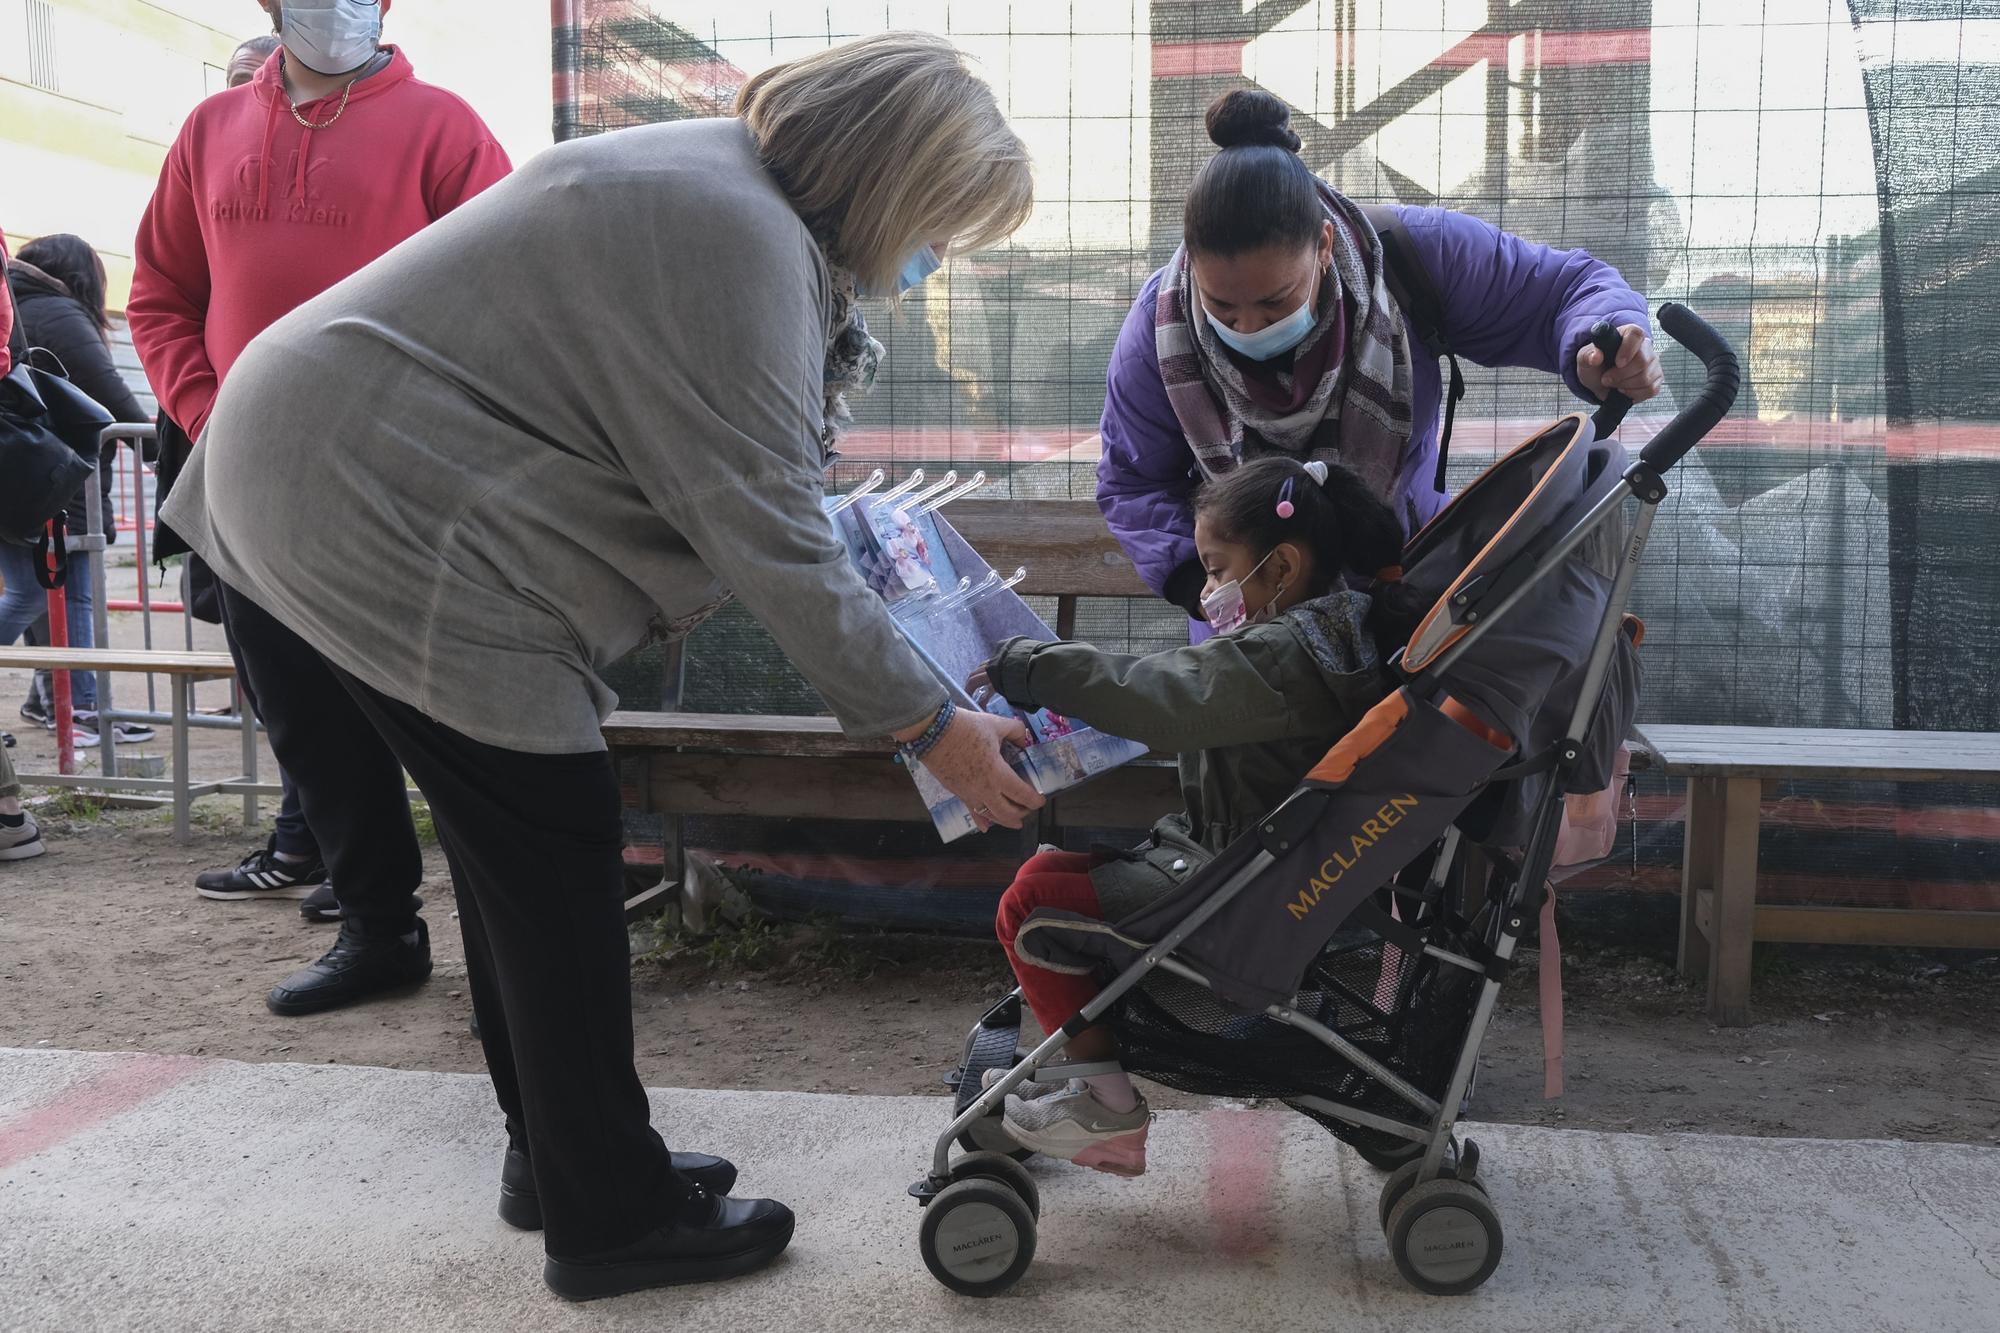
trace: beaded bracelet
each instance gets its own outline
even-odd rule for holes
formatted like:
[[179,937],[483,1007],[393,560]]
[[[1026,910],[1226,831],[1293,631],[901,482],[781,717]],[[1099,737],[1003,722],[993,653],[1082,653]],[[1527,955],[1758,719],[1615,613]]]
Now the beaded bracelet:
[[922,734],[913,740],[899,745],[899,751],[904,758],[914,760],[921,759],[936,746],[953,719],[957,710],[955,703],[947,699],[930,725]]

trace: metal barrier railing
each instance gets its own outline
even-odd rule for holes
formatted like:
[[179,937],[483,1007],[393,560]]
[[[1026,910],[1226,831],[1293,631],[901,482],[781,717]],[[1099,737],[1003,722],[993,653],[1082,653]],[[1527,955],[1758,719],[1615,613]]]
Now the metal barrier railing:
[[[240,779],[220,785],[220,790],[242,796],[245,826],[259,824],[258,797],[280,794],[279,786],[258,782],[258,727],[247,711],[240,681],[231,681],[231,710],[224,714],[200,714],[190,704],[173,712],[160,710],[155,676],[146,673],[147,708],[119,709],[114,701],[114,672],[101,669],[95,673],[101,777],[91,778],[77,775],[71,673],[63,669],[50,672],[61,785],[105,789],[158,790],[157,778],[120,774],[118,723],[172,724],[178,711],[182,727],[237,730],[242,738],[242,773]],[[194,650],[193,618],[188,612],[188,572],[182,564],[180,601],[154,601],[148,571],[148,548],[153,526],[147,514],[143,442],[158,438],[152,423],[113,423],[100,433],[100,445],[129,446],[130,510],[111,519],[133,535],[136,599],[114,599],[110,596],[102,494],[95,480],[85,485],[86,532],[68,537],[66,551],[87,560],[93,589],[92,626],[96,646],[109,647],[109,616],[112,611],[139,613],[144,647],[155,648],[154,612],[181,615],[184,647]],[[50,647],[69,647],[67,594],[59,587],[48,594]],[[122,446],[115,454],[114,468],[129,456]],[[193,691],[193,684],[171,683],[172,689]],[[176,772],[175,782],[192,782],[186,772]],[[185,769],[186,754],[177,752],[176,761]]]
[[[111,491],[114,501],[114,513],[109,517],[111,526],[120,532],[132,533],[135,541],[143,546],[155,529],[148,502],[147,472],[138,439],[134,438],[132,451],[118,450],[114,456],[115,477]],[[171,614],[182,614],[186,611],[185,599],[181,602],[150,601],[142,597],[138,599],[106,600],[107,611],[128,613],[155,610]],[[143,572],[144,562],[142,557],[138,562]]]

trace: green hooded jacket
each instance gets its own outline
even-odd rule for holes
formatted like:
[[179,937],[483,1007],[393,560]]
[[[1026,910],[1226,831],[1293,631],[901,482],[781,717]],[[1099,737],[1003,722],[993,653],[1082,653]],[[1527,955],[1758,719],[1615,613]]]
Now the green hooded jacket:
[[1186,813],[1161,820],[1151,841],[1126,861],[1102,864],[1092,874],[1108,919],[1116,919],[1166,891],[1275,807],[1342,736],[1396,685],[1364,624],[1372,602],[1365,594],[1338,587],[1327,594],[1299,604],[1272,621],[1245,627],[1195,644],[1144,656],[1110,653],[1084,643],[1011,639],[1002,644],[987,671],[995,690],[1018,708],[1045,708],[1163,752],[1177,752]]

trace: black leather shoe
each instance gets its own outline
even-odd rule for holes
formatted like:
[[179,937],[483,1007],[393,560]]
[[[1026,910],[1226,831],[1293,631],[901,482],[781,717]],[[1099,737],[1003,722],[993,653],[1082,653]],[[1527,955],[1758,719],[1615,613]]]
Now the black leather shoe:
[[679,1219],[660,1226],[632,1244],[596,1254],[564,1259],[550,1254],[545,1261],[544,1280],[555,1293],[570,1301],[584,1301],[669,1285],[722,1280],[764,1267],[787,1247],[796,1222],[789,1208],[772,1200],[730,1198],[698,1192]]
[[269,993],[266,1004],[274,1014],[296,1016],[339,1008],[382,992],[409,987],[428,978],[432,969],[427,926],[420,918],[413,934],[387,938],[364,936],[354,922],[343,921],[336,945],[313,964],[289,976]]
[[[512,1227],[527,1231],[541,1230],[543,1226],[542,1212],[530,1158],[525,1151],[510,1145],[504,1156],[501,1181],[499,1216]],[[728,1160],[708,1154],[673,1152],[671,1158],[675,1171],[713,1197],[727,1195],[737,1179],[737,1168]]]

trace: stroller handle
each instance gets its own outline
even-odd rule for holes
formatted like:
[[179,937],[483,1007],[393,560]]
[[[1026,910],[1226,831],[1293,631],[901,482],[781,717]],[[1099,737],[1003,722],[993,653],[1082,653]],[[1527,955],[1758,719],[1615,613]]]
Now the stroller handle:
[[1701,361],[1706,371],[1706,384],[1694,402],[1676,415],[1640,452],[1641,463],[1659,474],[1669,470],[1723,418],[1735,401],[1741,383],[1738,357],[1725,338],[1704,320],[1679,303],[1670,302],[1659,307],[1658,318],[1661,328]]
[[[1592,419],[1596,439],[1604,440],[1614,433],[1634,403],[1628,396],[1618,390],[1610,390]],[[1618,330],[1607,321],[1599,320],[1590,329],[1590,342],[1603,356],[1603,367],[1608,372],[1616,363],[1617,355],[1622,346],[1622,338]]]

